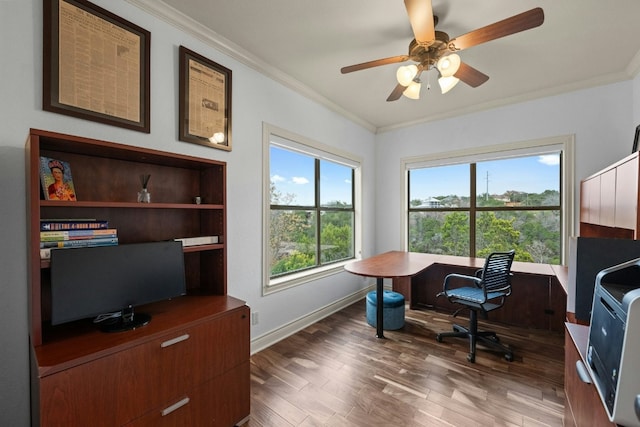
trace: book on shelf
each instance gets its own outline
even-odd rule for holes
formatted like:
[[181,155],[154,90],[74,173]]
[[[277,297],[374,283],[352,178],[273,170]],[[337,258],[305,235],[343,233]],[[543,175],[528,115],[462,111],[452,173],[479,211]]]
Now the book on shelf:
[[76,201],[76,194],[69,163],[64,161],[47,157],[40,157],[40,176],[43,193],[46,200],[51,200]]
[[73,230],[42,231],[40,231],[40,242],[55,241],[78,240],[100,238],[110,238],[117,237],[117,229],[77,229]]
[[[113,239],[100,239],[100,241],[93,240],[89,241],[86,241],[87,243],[83,245],[63,246],[49,247],[40,247],[40,259],[50,259],[51,255],[51,250],[61,250],[69,248],[78,247],[88,247],[109,246],[113,246],[118,244],[118,239],[117,238]],[[65,242],[57,242],[60,243],[67,243]]]
[[48,241],[40,242],[40,248],[58,248],[81,247],[95,246],[118,245],[118,237],[109,237],[107,238],[102,238],[84,239],[76,240],[54,241]]
[[109,224],[107,220],[86,219],[42,219],[40,222],[40,231],[74,230],[107,229],[109,229]]
[[181,241],[183,246],[183,247],[200,245],[211,244],[216,244],[220,241],[218,236],[196,236],[198,237],[180,238],[173,239],[176,241]]

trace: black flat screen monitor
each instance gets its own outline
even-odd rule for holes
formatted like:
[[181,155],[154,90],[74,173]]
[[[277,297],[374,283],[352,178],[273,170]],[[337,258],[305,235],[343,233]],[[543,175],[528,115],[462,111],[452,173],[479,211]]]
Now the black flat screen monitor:
[[133,329],[149,322],[151,316],[141,313],[134,313],[133,309],[137,306],[184,295],[186,291],[184,256],[181,242],[165,241],[122,245],[60,249],[51,250],[51,324],[55,325],[112,313],[119,313],[102,322],[103,329],[110,331]]

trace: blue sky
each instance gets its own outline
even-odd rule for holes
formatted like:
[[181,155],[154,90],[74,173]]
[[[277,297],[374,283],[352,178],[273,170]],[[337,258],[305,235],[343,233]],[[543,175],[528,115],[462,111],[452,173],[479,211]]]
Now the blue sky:
[[[540,193],[546,190],[559,190],[559,154],[549,154],[481,162],[477,163],[478,183],[477,193],[482,194],[488,189],[490,194],[501,194],[510,190],[532,193]],[[292,204],[301,205],[313,205],[314,160],[310,157],[272,146],[270,150],[270,177],[276,188],[283,195],[292,194],[295,198]],[[467,164],[411,170],[411,192],[410,199],[426,199],[433,197],[450,195],[469,196],[469,168]],[[321,178],[322,202],[339,201],[346,202],[351,200],[351,168],[323,160]]]
[[[511,190],[532,193],[540,193],[546,190],[554,190],[559,191],[559,154],[550,154],[482,162],[477,163],[477,193],[482,194],[487,191],[491,194],[501,194]],[[411,192],[410,199],[427,199],[431,197],[450,195],[469,196],[469,164],[411,170]]]
[[[292,194],[296,199],[288,204],[303,205],[314,205],[313,183],[314,179],[314,158],[272,146],[270,150],[270,179],[275,185],[277,190],[283,195]],[[351,168],[335,163],[327,161],[321,161],[321,204],[336,201],[351,203],[352,197]]]

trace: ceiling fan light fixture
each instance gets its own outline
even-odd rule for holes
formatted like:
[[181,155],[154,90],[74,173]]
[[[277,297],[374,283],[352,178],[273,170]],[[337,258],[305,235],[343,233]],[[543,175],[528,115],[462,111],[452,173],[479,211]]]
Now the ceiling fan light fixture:
[[223,132],[215,132],[209,139],[210,142],[219,144],[225,141],[225,136]]
[[419,99],[420,94],[421,84],[420,80],[416,79],[417,80],[412,81],[404,91],[402,94],[408,98],[417,100],[418,99]]
[[458,70],[460,66],[461,60],[458,54],[451,54],[450,55],[444,56],[439,59],[437,63],[437,67],[442,77],[450,77],[454,75]]
[[398,83],[404,86],[409,86],[412,82],[416,76],[418,72],[418,67],[414,64],[410,64],[412,65],[402,66],[398,68],[396,75]]
[[440,86],[442,94],[444,94],[451,90],[452,88],[456,86],[459,81],[459,79],[453,76],[448,76],[450,77],[441,77],[437,80]]

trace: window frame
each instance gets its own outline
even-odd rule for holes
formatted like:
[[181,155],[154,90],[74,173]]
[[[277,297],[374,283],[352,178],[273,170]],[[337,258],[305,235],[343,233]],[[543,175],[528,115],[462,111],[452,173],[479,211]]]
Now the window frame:
[[[561,182],[560,193],[561,197],[560,204],[561,262],[564,266],[568,260],[569,242],[574,229],[575,217],[574,190],[574,152],[575,138],[573,134],[536,140],[518,142],[446,152],[406,158],[401,159],[401,167],[403,192],[401,191],[401,213],[402,247],[407,251],[409,247],[409,220],[409,170],[428,167],[447,166],[462,164],[479,163],[483,161],[505,159],[516,157],[547,154],[551,152],[560,152],[560,163]],[[471,207],[477,211],[485,211],[485,208]],[[496,211],[495,206],[488,210]]]
[[[262,294],[266,295],[336,274],[343,272],[345,264],[352,261],[361,250],[362,245],[361,220],[361,210],[362,158],[347,152],[318,142],[267,123],[263,123],[263,263],[263,277]],[[270,149],[272,145],[308,156],[313,158],[317,167],[321,160],[342,164],[353,169],[352,178],[353,209],[348,211],[353,211],[354,219],[353,231],[354,235],[354,257],[324,265],[320,265],[292,273],[272,278],[268,260],[270,256],[269,249],[271,204],[270,183]],[[317,207],[298,206],[294,209],[326,211],[334,212],[343,210],[323,206],[320,202],[320,194],[315,195]],[[314,186],[319,181],[318,170],[316,170]],[[318,232],[320,225],[320,217],[315,227]],[[320,244],[320,234],[317,234],[318,248]]]

